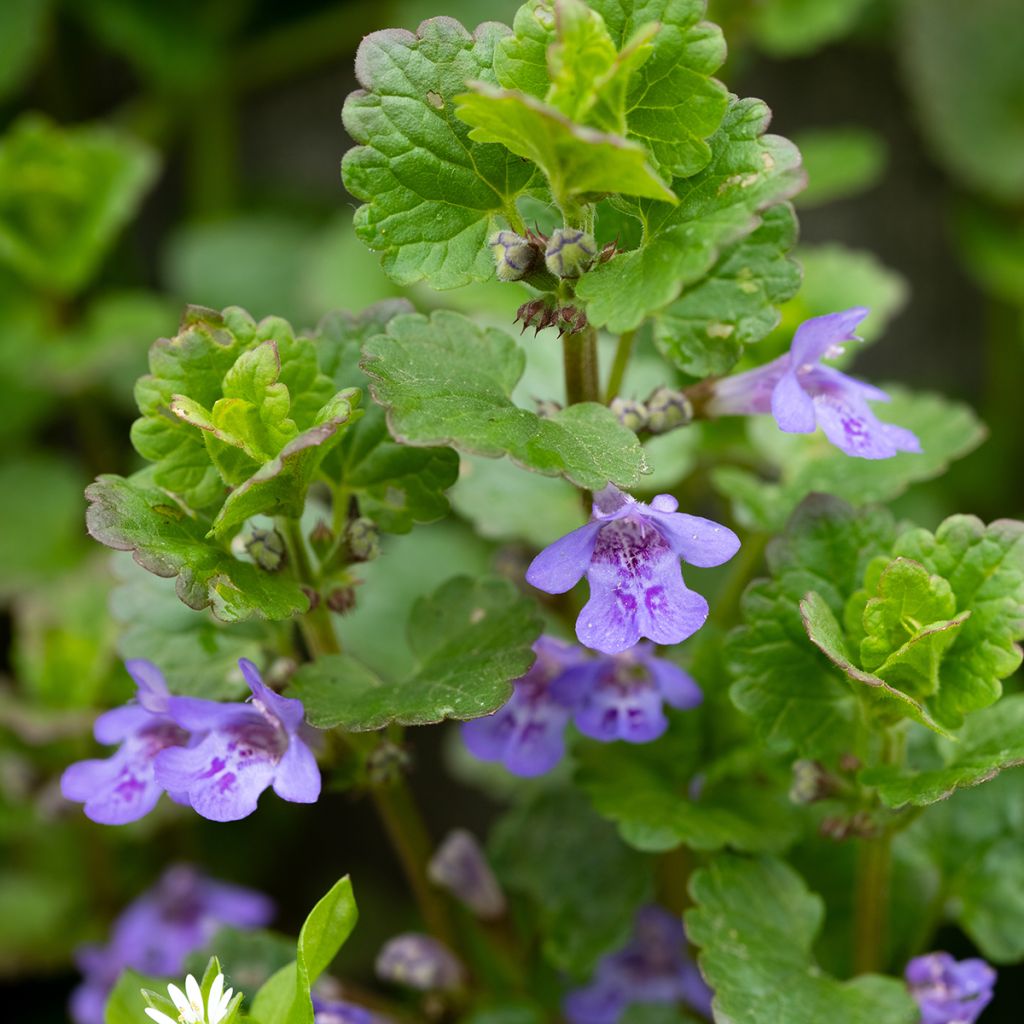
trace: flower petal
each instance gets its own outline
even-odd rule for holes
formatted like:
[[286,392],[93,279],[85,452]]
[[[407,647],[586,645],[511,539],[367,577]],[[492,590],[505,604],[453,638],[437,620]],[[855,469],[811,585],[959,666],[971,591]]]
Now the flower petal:
[[810,433],[816,429],[815,407],[811,396],[806,392],[796,371],[790,370],[783,374],[773,389],[771,399],[771,411],[780,429],[785,432],[796,433]]
[[693,678],[679,666],[663,658],[649,657],[645,662],[664,700],[675,708],[686,710],[696,707],[703,702],[703,694],[701,688]]
[[663,712],[661,695],[652,683],[640,683],[625,687],[617,686],[613,678],[606,684],[597,686],[574,716],[575,723],[583,734],[604,742],[620,739],[636,743],[645,743],[655,740],[667,730],[668,722]]
[[253,698],[281,720],[288,732],[293,733],[298,730],[304,719],[304,708],[301,700],[283,697],[265,685],[255,664],[244,658],[238,660],[241,671],[253,694]]
[[831,346],[854,338],[853,331],[871,311],[865,307],[854,307],[847,310],[813,318],[803,322],[796,330],[790,350],[793,367],[809,363],[815,363],[822,358]]
[[164,711],[169,693],[164,677],[156,665],[145,659],[127,659],[124,666],[137,685],[137,697],[139,704],[152,712],[159,713]]
[[145,1007],[144,1012],[157,1024],[178,1024],[178,1022],[173,1020],[161,1011],[151,1007]]
[[100,824],[115,825],[125,824],[139,819],[149,813],[158,802],[162,789],[155,779],[152,762],[140,756],[138,751],[123,747],[110,758],[103,760],[87,760],[70,765],[62,775],[61,790],[66,799],[84,803],[83,810],[87,817]]
[[667,542],[674,553],[689,564],[699,567],[711,567],[721,565],[733,557],[740,547],[740,540],[733,531],[724,526],[706,518],[676,512],[668,513],[652,510],[647,515]]
[[910,431],[884,424],[877,419],[864,401],[852,394],[829,393],[816,396],[814,400],[819,424],[829,440],[848,455],[868,459],[880,459],[892,457],[899,451],[920,451],[918,439]]
[[276,794],[284,800],[301,803],[314,803],[319,797],[321,789],[321,776],[315,757],[305,743],[294,737],[290,740],[288,748],[278,763],[274,775],[273,788]]
[[525,579],[533,586],[552,595],[568,592],[581,579],[590,563],[599,533],[605,524],[598,522],[589,522],[551,544],[536,556],[527,570]]
[[97,717],[94,723],[93,732],[96,739],[100,744],[109,745],[121,743],[130,736],[157,720],[153,714],[138,704],[128,704],[105,712]]

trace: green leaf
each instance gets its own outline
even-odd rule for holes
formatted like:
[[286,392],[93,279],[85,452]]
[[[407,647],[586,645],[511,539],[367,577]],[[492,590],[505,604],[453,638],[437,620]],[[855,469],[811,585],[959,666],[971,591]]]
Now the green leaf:
[[967,187],[1014,207],[1024,188],[1024,129],[1020,114],[1021,79],[1020,66],[1020,9],[1016,0],[990,0],[973,8],[953,0],[912,0],[901,7],[902,43],[901,50],[908,84],[926,140],[950,173]]
[[793,140],[801,152],[808,177],[807,186],[796,201],[799,207],[812,207],[858,194],[874,186],[881,178],[885,170],[886,148],[884,141],[873,131],[854,126],[811,130],[795,135]]
[[826,1020],[833,1024],[915,1024],[921,1013],[901,980],[868,974],[843,983],[822,972],[813,959],[812,948],[824,921],[824,903],[789,866],[773,859],[746,860],[722,853],[693,876],[690,887],[696,906],[684,915],[688,936],[700,949],[700,969],[714,992],[715,1019],[754,1024],[816,1024]]
[[1015,306],[1024,307],[1024,216],[1001,207],[983,203],[969,197],[962,197],[954,208],[953,225],[958,253],[968,270],[983,288],[1005,302]]
[[49,11],[49,3],[45,0],[6,0],[0,11],[0,97],[5,97],[19,86],[31,68],[44,40],[44,32]]
[[801,756],[826,758],[855,748],[860,719],[856,698],[844,676],[808,641],[798,604],[810,591],[816,591],[835,617],[842,615],[848,596],[861,587],[867,565],[877,555],[890,553],[896,531],[890,516],[881,509],[870,508],[856,513],[841,501],[824,495],[811,495],[796,510],[784,533],[769,545],[767,556],[772,579],[754,581],[741,600],[744,624],[731,631],[727,644],[728,667],[735,680],[731,693],[735,705],[755,719],[761,738],[774,748],[795,749]]
[[742,525],[771,532],[780,529],[793,509],[810,493],[829,493],[855,503],[884,502],[898,497],[914,483],[940,475],[952,461],[972,451],[985,438],[985,429],[969,407],[926,392],[915,394],[890,386],[891,403],[873,406],[877,418],[912,430],[920,438],[923,453],[902,453],[885,460],[853,459],[830,444],[823,434],[801,435],[782,433],[771,416],[753,418],[748,427],[755,451],[765,460],[775,481],[767,482],[753,472],[725,466],[712,471],[712,480],[719,492],[733,500],[734,515]]
[[374,399],[387,409],[390,432],[401,443],[419,446],[450,445],[465,452],[493,457],[507,455],[524,467],[549,476],[563,475],[584,489],[597,490],[610,481],[624,487],[635,485],[646,468],[637,435],[623,427],[606,407],[586,402],[568,407],[549,419],[515,406],[509,396],[524,371],[524,352],[509,335],[495,328],[482,329],[458,314],[439,310],[429,318],[421,315],[398,316],[389,323],[387,332],[366,342],[363,368],[370,378]]
[[589,271],[577,285],[577,294],[585,303],[591,322],[617,333],[637,327],[645,317],[672,303],[686,288],[702,279],[713,267],[726,247],[752,233],[761,223],[759,212],[795,193],[803,182],[798,150],[787,140],[764,133],[770,115],[767,107],[759,100],[734,100],[710,143],[713,158],[698,175],[674,181],[678,206],[646,201],[631,206],[631,212],[645,225],[645,240],[641,247],[621,254]]
[[929,571],[946,579],[955,595],[957,610],[971,613],[959,631],[942,665],[940,689],[931,702],[938,720],[957,726],[965,713],[985,707],[996,701],[1002,692],[1001,682],[1021,665],[1022,653],[1018,643],[1024,636],[1024,524],[1013,520],[998,520],[986,527],[976,516],[956,515],[944,521],[934,535],[925,530],[913,530],[898,538],[893,553],[918,561]]
[[255,565],[237,560],[224,548],[206,538],[207,530],[164,493],[141,479],[104,475],[85,491],[88,502],[87,523],[89,533],[98,541],[117,550],[132,551],[135,561],[157,576],[177,577],[176,593],[184,603],[197,610],[210,606],[217,617],[230,623],[256,616],[279,620],[308,609],[308,599],[293,580],[260,571]]
[[310,992],[312,985],[327,968],[354,929],[358,915],[350,881],[347,875],[337,882],[316,905],[305,920],[298,939],[296,961],[282,968],[272,976],[254,996],[251,1017],[266,1024],[313,1024],[314,1016]]
[[[459,458],[451,449],[411,447],[394,442],[388,433],[385,410],[375,402],[369,402],[363,416],[345,431],[341,441],[325,462],[325,471],[346,490],[358,496],[361,514],[373,519],[382,530],[395,533],[408,532],[414,523],[426,523],[444,517],[450,509],[444,491],[454,483],[458,474]],[[364,341],[385,330],[393,316],[413,311],[408,302],[397,300],[380,303],[355,316],[344,312],[332,313],[320,323],[315,338],[320,366],[340,387],[353,386],[366,390],[369,382],[359,366]]]
[[[997,704],[970,716],[954,742],[941,740],[937,743],[940,765],[900,766],[879,765],[863,770],[859,778],[864,784],[875,787],[880,797],[888,806],[899,807],[909,804],[924,806],[947,798],[957,789],[978,785],[988,781],[1001,771],[1024,763],[1024,695],[1016,694],[1002,698]],[[932,761],[936,752],[930,751],[927,761]]]
[[515,198],[529,186],[535,170],[500,146],[477,143],[469,137],[469,127],[454,116],[456,96],[464,92],[468,80],[494,82],[492,67],[495,45],[511,31],[492,22],[481,26],[473,36],[451,18],[436,18],[421,24],[416,35],[398,29],[375,32],[363,39],[356,56],[356,73],[362,88],[347,98],[343,113],[344,126],[360,146],[346,153],[342,167],[345,186],[365,204],[356,211],[356,231],[367,246],[381,252],[384,269],[400,285],[426,279],[434,288],[445,289],[492,278],[494,269],[486,238],[514,211]]
[[88,126],[60,128],[39,115],[27,115],[18,120],[0,140],[0,261],[44,291],[70,295],[81,289],[94,274],[115,237],[130,218],[155,175],[158,166],[155,154],[141,142],[108,127]]
[[576,975],[588,974],[602,954],[622,946],[630,936],[635,910],[652,897],[651,861],[622,843],[613,826],[596,815],[582,796],[569,790],[548,788],[513,808],[496,824],[490,839],[491,861],[504,886],[529,898],[542,936],[544,953],[553,966]]
[[[862,698],[879,704],[884,713],[907,717],[943,735],[948,735],[932,717],[924,705],[913,697],[888,683],[877,675],[865,671],[856,665],[848,652],[842,628],[829,605],[821,595],[813,591],[800,600],[800,610],[809,640],[849,679],[871,689],[859,692]],[[927,643],[934,635],[922,631],[922,642]]]
[[[160,979],[140,974],[130,969],[126,969],[120,974],[107,999],[104,1014],[105,1024],[138,1024],[145,1019],[145,1009],[147,1005],[155,1006],[163,1010],[173,1019],[177,1012],[169,998],[159,994],[166,990],[166,982]],[[143,990],[151,993],[149,998],[143,997]]]
[[531,646],[543,628],[534,606],[509,583],[498,579],[473,580],[463,576],[448,581],[429,597],[420,599],[413,607],[407,629],[410,648],[417,662],[410,676],[398,682],[385,682],[349,655],[328,656],[302,667],[292,681],[292,692],[304,701],[309,722],[324,729],[342,724],[348,731],[376,730],[394,721],[406,725],[430,724],[449,718],[466,720],[490,713],[506,702],[511,694],[510,682],[526,673],[533,660]]
[[515,90],[539,99],[544,99],[550,85],[547,57],[548,49],[557,39],[557,21],[551,0],[527,0],[516,12],[512,27],[512,34],[501,39],[494,51],[493,70],[497,84],[507,89]]
[[791,205],[783,203],[766,210],[761,226],[744,239],[725,250],[707,276],[663,311],[655,321],[655,340],[661,352],[684,373],[699,378],[727,373],[742,355],[744,346],[761,341],[780,321],[779,305],[792,297],[800,286],[800,266],[786,255],[797,240],[797,223]]
[[869,0],[770,0],[753,8],[750,27],[758,44],[765,52],[778,57],[796,56],[814,52],[828,43],[845,36],[855,25]]
[[713,155],[707,140],[719,127],[729,102],[726,88],[712,76],[725,60],[726,44],[718,26],[703,20],[706,6],[705,0],[591,0],[591,4],[603,17],[614,39],[621,47],[638,27],[655,21],[660,27],[652,42],[652,54],[633,75],[627,99],[629,137],[639,139],[650,149],[657,166],[669,176],[685,177],[703,170]]
[[555,108],[524,94],[482,83],[474,83],[475,92],[457,96],[456,115],[471,127],[470,138],[479,143],[499,143],[513,153],[535,163],[546,175],[556,202],[563,207],[584,194],[617,193],[676,203],[676,197],[650,164],[645,147],[623,137],[576,124]]

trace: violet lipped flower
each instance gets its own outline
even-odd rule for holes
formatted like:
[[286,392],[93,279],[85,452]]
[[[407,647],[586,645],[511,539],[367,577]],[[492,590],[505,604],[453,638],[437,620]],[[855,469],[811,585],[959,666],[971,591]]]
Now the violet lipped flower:
[[695,965],[687,956],[685,932],[680,918],[653,904],[637,911],[632,937],[624,948],[600,959],[590,984],[568,993],[563,1002],[563,1010],[570,1024],[615,1024],[626,1009],[636,1003],[683,1003],[696,1012],[710,1019],[712,994]]
[[176,865],[169,868],[154,886],[142,894],[124,910],[115,922],[107,945],[82,946],[76,953],[76,960],[84,975],[83,983],[72,993],[68,1012],[75,1024],[104,1024],[106,999],[122,971],[129,968],[150,976],[175,976],[183,972],[187,957],[208,944],[220,928],[227,926],[245,930],[267,925],[273,915],[273,904],[266,896],[253,890],[220,882],[206,877],[188,865]]
[[403,933],[389,940],[382,948],[375,961],[375,971],[378,979],[399,984],[420,991],[450,991],[460,989],[465,983],[466,975],[462,964],[450,950],[438,940],[428,935],[417,933]]
[[845,342],[859,340],[852,332],[870,311],[864,307],[855,307],[845,311],[812,318],[801,324],[795,333],[790,352],[758,368],[716,381],[705,408],[710,417],[771,413],[782,431],[792,433],[813,433],[819,426],[830,441],[848,455],[869,459],[885,459],[902,452],[921,452],[920,441],[910,430],[878,421],[867,402],[890,400],[884,391],[822,364],[820,360],[841,355]]
[[670,661],[655,656],[653,644],[641,643],[625,652],[592,660],[566,670],[551,687],[555,695],[574,708],[573,717],[577,728],[588,737],[605,742],[621,739],[632,743],[647,743],[662,736],[669,724],[663,709],[664,702],[680,710],[692,709],[703,701],[702,691],[690,675]]
[[198,698],[172,697],[168,703],[168,715],[182,728],[205,735],[195,746],[166,748],[156,758],[156,780],[169,791],[184,793],[189,804],[202,816],[215,821],[236,821],[255,811],[260,794],[270,785],[281,799],[305,804],[317,801],[322,783],[315,758],[305,739],[312,732],[304,725],[304,709],[301,700],[282,697],[264,685],[255,664],[242,658],[238,663],[253,695],[249,703],[221,703]]
[[483,920],[493,920],[502,916],[507,908],[505,896],[481,846],[473,834],[462,828],[450,831],[428,862],[427,875],[431,881],[447,891]]
[[579,648],[548,636],[541,636],[532,647],[538,658],[523,677],[514,681],[514,693],[505,705],[493,714],[463,723],[461,727],[462,738],[469,752],[481,760],[501,762],[508,771],[518,776],[531,777],[547,773],[561,760],[565,750],[564,736],[573,708],[553,692],[552,685],[566,669],[583,661],[585,656]]
[[904,975],[911,993],[921,1010],[921,1024],[973,1024],[993,997],[996,972],[984,959],[976,958],[957,961],[948,953],[939,951],[913,958],[906,966]]
[[110,758],[85,760],[69,765],[61,779],[61,792],[66,799],[83,803],[85,816],[101,824],[119,825],[138,820],[154,808],[164,788],[156,779],[155,764],[158,754],[170,748],[179,748],[189,742],[189,735],[168,714],[170,695],[162,675],[155,665],[142,659],[131,659],[124,664],[137,685],[136,701],[101,714],[93,724],[96,741],[106,745],[121,744]]
[[677,512],[678,501],[667,493],[656,496],[648,506],[610,484],[595,495],[591,521],[548,546],[532,562],[525,576],[530,585],[553,595],[569,591],[585,573],[590,587],[590,598],[577,619],[576,632],[581,644],[609,655],[629,649],[643,636],[663,646],[679,643],[697,631],[708,617],[707,600],[684,585],[679,560],[701,567],[717,566],[729,560],[741,545],[734,532],[710,520]]

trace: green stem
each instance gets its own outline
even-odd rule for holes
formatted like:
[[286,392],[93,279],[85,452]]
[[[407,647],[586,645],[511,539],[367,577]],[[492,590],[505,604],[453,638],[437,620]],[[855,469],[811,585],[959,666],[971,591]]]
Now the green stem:
[[621,390],[625,374],[633,352],[637,331],[633,330],[624,332],[619,338],[610,374],[605,396],[605,402],[609,403],[618,396]]
[[[311,600],[311,609],[297,621],[311,659],[328,654],[340,654],[343,649],[332,622],[329,610],[323,602]],[[276,526],[284,539],[294,574],[299,582],[315,593],[316,579],[299,522],[291,519],[279,519]]]
[[563,356],[567,404],[571,405],[591,401],[600,402],[600,392],[598,380],[597,331],[592,327],[587,327],[583,331],[573,334],[568,333],[563,336]]

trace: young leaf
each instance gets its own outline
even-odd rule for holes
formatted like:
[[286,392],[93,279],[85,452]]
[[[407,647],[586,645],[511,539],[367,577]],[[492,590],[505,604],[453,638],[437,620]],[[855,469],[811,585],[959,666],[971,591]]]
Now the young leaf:
[[400,30],[375,31],[363,39],[356,56],[356,73],[362,88],[347,98],[343,113],[344,125],[359,146],[346,154],[342,167],[345,186],[364,203],[356,213],[356,231],[367,246],[381,252],[384,270],[400,285],[426,279],[437,289],[452,288],[493,277],[493,261],[485,242],[503,218],[515,222],[514,204],[517,196],[530,186],[535,170],[500,146],[472,141],[467,125],[455,117],[455,97],[465,91],[467,81],[494,82],[492,67],[495,45],[511,31],[492,22],[481,26],[473,36],[451,17],[423,21],[416,34]]
[[655,321],[655,340],[661,352],[684,373],[699,378],[728,373],[741,356],[745,345],[759,342],[770,333],[780,320],[779,306],[796,293],[801,281],[800,266],[787,255],[797,239],[797,222],[791,206],[786,202],[766,210],[761,226],[751,234],[725,251],[707,276],[659,314]]
[[283,619],[308,609],[308,599],[292,579],[263,572],[254,565],[234,558],[225,548],[206,538],[207,530],[164,494],[143,479],[104,475],[86,489],[88,533],[108,547],[132,552],[137,563],[160,577],[177,577],[177,593],[182,602],[197,610],[210,606],[219,619],[232,622],[256,616],[271,619]]
[[634,433],[623,427],[606,407],[582,402],[545,419],[515,405],[509,396],[524,371],[524,353],[510,336],[495,328],[482,329],[461,315],[440,310],[428,318],[421,315],[398,316],[389,323],[387,332],[366,342],[363,368],[370,378],[373,398],[387,409],[389,429],[398,442],[419,446],[451,445],[462,451],[493,457],[507,455],[524,467],[549,476],[563,475],[581,487],[596,491],[610,481],[627,488],[638,483],[645,467],[642,449]]
[[408,725],[432,724],[447,718],[470,719],[493,712],[511,696],[510,682],[526,673],[534,658],[531,647],[543,627],[534,606],[504,580],[456,577],[414,605],[408,624],[409,645],[417,662],[411,675],[399,682],[385,682],[349,655],[328,656],[302,667],[292,680],[292,692],[304,702],[310,723],[322,728],[342,725],[348,731],[376,730],[392,722]]
[[868,974],[842,983],[824,973],[815,962],[811,951],[824,920],[824,901],[808,890],[800,876],[788,866],[774,859],[746,860],[723,853],[694,875],[689,888],[697,906],[684,914],[688,936],[701,950],[698,963],[714,994],[715,1018],[753,1024],[818,1024],[826,1020],[833,1024],[915,1024],[921,1013],[901,980]]
[[587,303],[588,319],[617,333],[637,327],[645,317],[672,303],[686,288],[703,278],[718,260],[724,248],[754,231],[761,224],[760,211],[795,194],[803,182],[799,153],[786,139],[764,134],[770,115],[762,101],[734,100],[716,134],[711,138],[712,160],[698,175],[674,182],[678,206],[641,200],[631,210],[646,226],[643,245],[596,266],[580,280],[576,294]]

